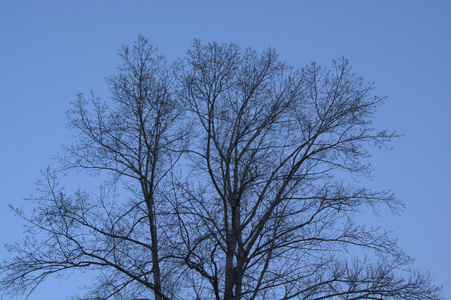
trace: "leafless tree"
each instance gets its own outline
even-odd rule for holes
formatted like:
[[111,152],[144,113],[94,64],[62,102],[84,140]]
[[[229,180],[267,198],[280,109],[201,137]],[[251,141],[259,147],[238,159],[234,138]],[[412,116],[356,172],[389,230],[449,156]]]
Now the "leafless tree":
[[23,245],[9,245],[7,250],[18,253],[13,260],[3,263],[1,288],[10,293],[31,291],[47,276],[74,269],[91,270],[97,275],[88,298],[107,299],[116,296],[133,299],[152,296],[159,299],[440,299],[440,289],[431,284],[429,276],[412,268],[412,261],[386,232],[378,228],[368,228],[358,222],[358,214],[385,206],[397,214],[403,206],[389,191],[376,192],[361,186],[355,179],[369,174],[371,167],[367,163],[369,146],[385,147],[397,134],[373,129],[371,124],[376,108],[385,99],[373,95],[373,87],[354,75],[346,59],[338,59],[329,70],[313,63],[299,70],[281,62],[273,49],[258,53],[251,49],[241,50],[237,45],[195,42],[186,59],[170,66],[143,37],[132,49],[124,47],[121,53],[124,63],[117,76],[108,79],[112,95],[111,105],[92,96],[89,101],[81,94],[69,112],[69,123],[76,133],[76,143],[66,148],[66,155],[59,158],[63,170],[82,170],[97,176],[105,185],[97,195],[79,191],[70,195],[60,188],[55,173],[47,171],[41,184],[36,210],[30,215],[19,209],[14,209],[27,223],[28,237]]
[[174,224],[178,224],[180,238],[175,248],[178,254],[194,272],[194,282],[205,281],[211,287],[199,289],[200,298],[207,299],[364,299],[434,299],[438,297],[437,289],[429,286],[427,277],[410,271],[411,278],[397,277],[401,270],[405,271],[411,261],[387,234],[377,229],[369,229],[354,222],[356,213],[365,206],[373,208],[384,204],[396,213],[402,204],[387,191],[374,192],[366,188],[352,186],[352,176],[366,175],[370,168],[361,161],[368,156],[367,145],[383,146],[397,134],[371,129],[371,120],[376,108],[384,99],[372,95],[373,86],[364,84],[362,80],[353,74],[346,59],[336,60],[330,70],[312,63],[301,70],[297,70],[279,61],[274,49],[270,49],[259,55],[251,48],[242,52],[237,45],[202,44],[196,41],[188,56],[183,72],[181,96],[197,119],[196,131],[198,135],[190,150],[192,160],[195,164],[189,181],[179,184],[177,210],[178,214]]
[[[79,192],[72,196],[65,193],[59,188],[55,172],[48,171],[44,174],[45,178],[40,187],[42,196],[38,197],[38,209],[29,217],[19,210],[15,211],[28,222],[27,229],[29,236],[23,247],[16,245],[8,246],[9,251],[18,252],[18,256],[11,262],[3,265],[1,269],[10,273],[2,280],[2,287],[16,291],[32,290],[48,275],[69,269],[100,270],[93,284],[91,298],[106,299],[120,292],[130,298],[153,290],[155,299],[169,299],[168,290],[163,287],[162,280],[168,275],[161,271],[162,262],[159,257],[164,250],[160,242],[161,229],[157,219],[157,211],[162,205],[159,201],[163,180],[179,158],[184,147],[183,112],[173,95],[174,79],[171,69],[153,46],[144,37],[140,37],[132,48],[124,47],[120,54],[124,62],[117,76],[106,79],[112,94],[110,104],[93,96],[87,100],[81,93],[68,112],[69,126],[75,131],[76,143],[66,148],[67,155],[59,157],[63,170],[84,170],[99,177],[109,173],[106,185],[95,199],[87,193]],[[114,189],[119,183],[129,191],[129,199],[117,199]],[[38,232],[43,232],[46,238],[42,241],[31,238]]]

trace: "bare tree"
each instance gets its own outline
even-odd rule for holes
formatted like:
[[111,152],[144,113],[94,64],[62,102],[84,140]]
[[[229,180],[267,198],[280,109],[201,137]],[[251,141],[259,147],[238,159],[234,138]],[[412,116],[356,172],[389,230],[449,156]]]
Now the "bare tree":
[[[355,215],[364,205],[374,208],[384,204],[396,213],[402,204],[387,191],[375,192],[363,187],[354,187],[344,179],[369,172],[369,166],[362,163],[362,158],[368,158],[367,145],[385,146],[397,134],[384,131],[377,132],[371,128],[371,119],[382,98],[372,95],[373,86],[364,84],[361,79],[353,75],[346,59],[336,60],[330,70],[312,63],[299,71],[279,61],[274,49],[270,49],[259,55],[249,48],[242,53],[237,45],[200,44],[197,40],[188,55],[182,81],[183,85],[182,96],[197,119],[197,141],[192,143],[191,156],[196,164],[189,181],[179,185],[179,195],[185,198],[177,203],[180,216],[173,222],[179,224],[181,238],[177,244],[178,254],[196,274],[198,280],[204,279],[211,287],[203,289],[202,298],[231,299],[363,299],[396,298],[411,299],[437,299],[437,289],[430,287],[428,278],[413,272],[409,280],[398,276],[400,271],[408,267],[410,260],[383,231],[354,224]],[[379,257],[379,261],[373,262],[367,257]]]
[[[9,251],[18,252],[18,256],[13,261],[2,266],[2,270],[10,273],[2,280],[2,287],[16,291],[32,290],[48,275],[70,269],[93,269],[100,270],[92,289],[92,298],[106,299],[120,292],[131,297],[147,294],[150,289],[156,299],[169,299],[168,291],[162,285],[162,280],[166,274],[162,273],[160,255],[164,250],[160,242],[161,229],[157,219],[158,210],[163,204],[158,202],[163,180],[179,158],[184,147],[183,113],[173,94],[174,76],[162,56],[157,55],[157,49],[140,36],[135,46],[123,48],[120,54],[124,62],[117,76],[107,79],[112,97],[111,105],[93,96],[88,100],[81,93],[68,112],[69,126],[75,130],[76,143],[66,148],[67,155],[59,157],[63,170],[84,170],[102,178],[109,174],[106,185],[95,199],[87,193],[79,192],[72,196],[67,195],[59,188],[55,172],[47,171],[43,182],[36,212],[29,217],[19,210],[15,211],[28,222],[27,230],[30,235],[23,247],[15,245],[7,247]],[[119,183],[131,193],[129,200],[116,198],[115,188]],[[30,238],[38,231],[45,234],[45,240],[37,240]]]
[[[73,269],[94,270],[97,277],[88,296],[97,299],[108,299],[116,295],[128,299],[151,296],[158,299],[440,299],[440,289],[432,285],[428,274],[423,274],[412,268],[412,261],[384,230],[365,227],[357,222],[358,213],[385,206],[397,214],[403,206],[389,191],[376,192],[361,186],[353,179],[370,174],[370,167],[366,163],[369,146],[384,147],[397,134],[373,129],[370,124],[376,108],[384,99],[373,95],[373,87],[354,75],[346,59],[335,60],[330,70],[311,63],[300,71],[281,62],[272,48],[258,55],[253,49],[242,50],[236,45],[202,44],[197,40],[184,61],[170,67],[141,36],[133,48],[124,47],[121,53],[124,63],[118,75],[108,80],[112,95],[112,105],[93,97],[88,101],[80,94],[69,113],[70,126],[77,131],[76,143],[66,149],[67,155],[59,158],[64,170],[83,170],[98,176],[105,186],[97,196],[80,191],[69,195],[59,188],[55,172],[46,172],[35,212],[29,215],[16,208],[17,213],[26,220],[28,236],[23,246],[9,245],[7,250],[18,253],[13,260],[3,263],[1,288],[9,293],[31,291],[49,275]],[[40,232],[45,238],[33,238]],[[124,190],[128,198],[118,192]]]

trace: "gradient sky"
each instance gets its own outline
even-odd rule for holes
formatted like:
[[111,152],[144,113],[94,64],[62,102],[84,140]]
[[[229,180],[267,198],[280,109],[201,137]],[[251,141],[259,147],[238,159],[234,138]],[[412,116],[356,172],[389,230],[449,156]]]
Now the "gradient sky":
[[[0,243],[21,241],[21,223],[8,208],[8,204],[30,206],[22,199],[33,192],[41,170],[53,163],[50,157],[61,150],[61,143],[68,143],[70,134],[66,129],[65,111],[78,92],[88,93],[92,90],[102,97],[108,96],[104,78],[115,74],[121,61],[117,53],[123,44],[132,44],[142,33],[171,60],[183,57],[195,38],[205,41],[232,42],[261,51],[271,46],[275,48],[283,61],[300,67],[312,61],[329,66],[332,59],[343,55],[349,59],[356,74],[376,83],[376,94],[388,97],[386,103],[380,108],[375,121],[375,127],[396,130],[406,136],[392,143],[393,151],[373,149],[371,161],[375,169],[369,186],[378,189],[390,188],[408,206],[402,216],[383,215],[368,221],[393,231],[403,249],[416,259],[416,266],[429,270],[438,285],[444,284],[444,296],[451,300],[451,40],[451,1],[293,1],[92,1],[0,0]],[[48,280],[29,299],[61,299],[78,291],[73,287],[84,279],[82,275],[67,280]],[[1,248],[0,259],[8,256]]]

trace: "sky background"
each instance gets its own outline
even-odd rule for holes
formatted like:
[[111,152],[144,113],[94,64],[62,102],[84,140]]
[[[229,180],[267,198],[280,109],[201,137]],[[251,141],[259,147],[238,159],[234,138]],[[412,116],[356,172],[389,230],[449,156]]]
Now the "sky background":
[[[398,131],[406,136],[391,143],[394,151],[372,149],[373,180],[366,185],[376,189],[391,189],[408,206],[402,216],[383,215],[377,218],[368,218],[369,222],[383,226],[399,238],[399,244],[407,253],[416,258],[416,266],[431,271],[437,285],[444,285],[443,296],[451,300],[451,36],[451,1],[195,1],[44,1],[0,0],[0,243],[21,241],[22,224],[8,208],[8,204],[31,206],[22,199],[34,192],[36,181],[40,178],[39,171],[54,163],[50,158],[61,150],[61,144],[70,142],[65,113],[77,93],[93,91],[102,98],[109,95],[104,78],[115,74],[121,60],[117,53],[122,45],[133,44],[140,33],[149,38],[170,61],[183,56],[196,37],[203,41],[234,42],[243,48],[250,47],[260,51],[274,46],[283,61],[299,67],[314,61],[323,65],[330,65],[332,59],[343,55],[349,59],[355,73],[376,84],[375,94],[388,97],[376,116],[375,127]],[[66,281],[49,279],[29,299],[63,299],[77,292],[76,285],[89,277],[77,276]],[[0,258],[9,257],[1,247]]]

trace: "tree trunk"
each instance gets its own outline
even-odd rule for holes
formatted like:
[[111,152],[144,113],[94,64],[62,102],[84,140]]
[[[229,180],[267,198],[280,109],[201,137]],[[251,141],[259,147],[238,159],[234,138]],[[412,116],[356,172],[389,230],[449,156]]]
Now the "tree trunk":
[[159,264],[158,247],[158,241],[157,234],[153,200],[150,196],[146,201],[148,208],[149,216],[149,220],[151,239],[152,264],[152,270],[154,282],[154,290],[155,300],[161,300],[161,277]]
[[226,257],[226,268],[225,285],[224,300],[234,300],[235,298],[233,291],[234,291],[235,279],[236,275],[235,274],[235,269],[233,265],[233,262],[234,250],[232,250],[232,247],[234,247],[233,243],[229,243],[227,256]]
[[[241,244],[241,234],[240,225],[241,227],[240,207],[236,192],[233,192],[232,200],[230,203],[232,207],[231,211],[232,215],[231,229],[228,235],[228,240],[226,260],[226,267],[225,288],[224,299],[229,300],[235,299],[239,299],[241,294],[241,285],[242,277],[241,270],[234,265],[234,257],[237,256],[237,263],[241,257],[242,251],[239,246],[237,250],[237,244]],[[236,255],[238,250],[238,256]]]

